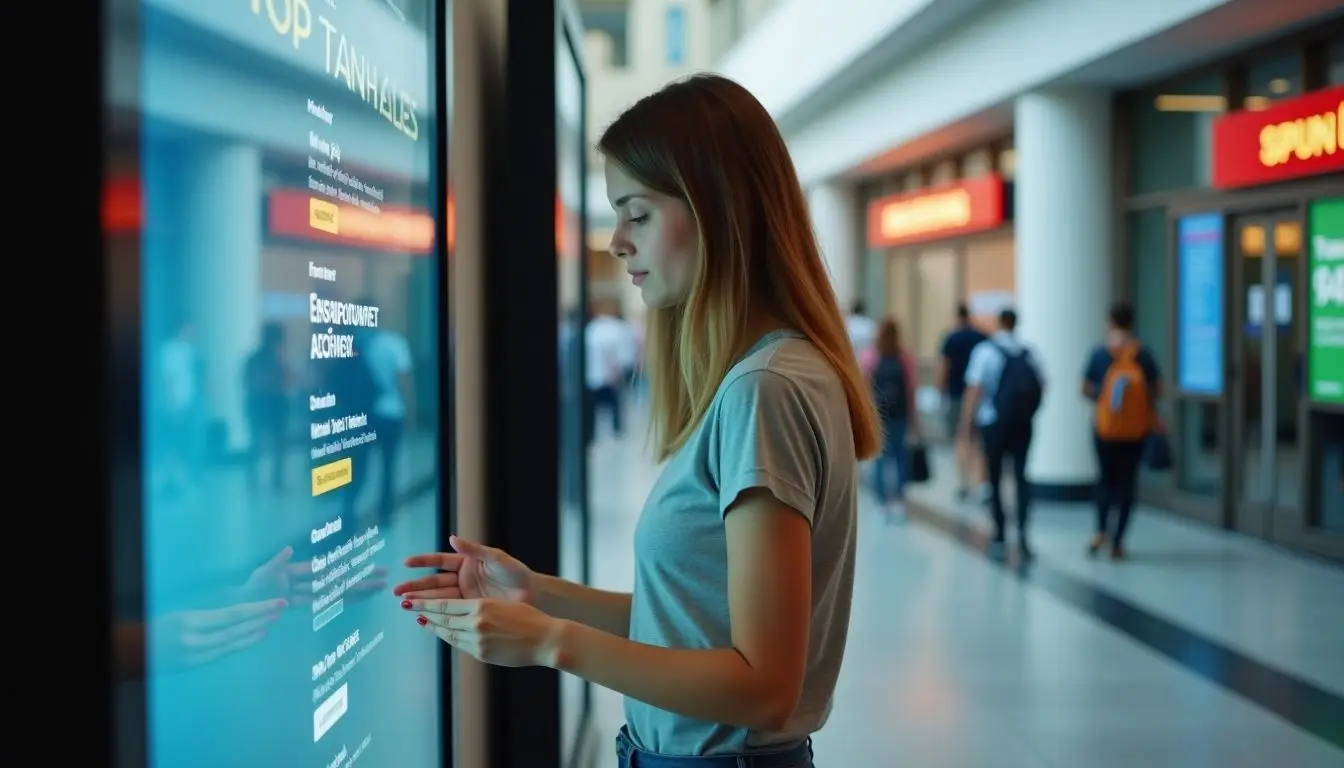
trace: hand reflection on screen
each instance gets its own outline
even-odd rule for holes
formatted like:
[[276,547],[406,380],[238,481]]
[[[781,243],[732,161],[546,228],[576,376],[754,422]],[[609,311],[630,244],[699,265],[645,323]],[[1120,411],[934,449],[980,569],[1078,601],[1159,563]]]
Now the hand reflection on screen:
[[[310,561],[293,561],[294,549],[287,545],[251,573],[241,586],[227,590],[224,607],[181,610],[152,617],[146,622],[122,622],[117,625],[114,640],[117,677],[122,680],[142,677],[145,673],[145,662],[150,661],[153,675],[173,674],[207,665],[253,647],[266,638],[268,629],[291,606],[309,604],[313,601],[314,576]],[[347,601],[358,602],[383,593],[387,588],[387,569],[377,565],[367,576],[345,587],[342,595]]]
[[292,547],[286,546],[268,561],[254,570],[241,588],[242,600],[260,600],[270,598],[281,598],[294,603],[312,602],[312,568],[310,562],[292,562],[294,551]]
[[238,603],[220,608],[170,612],[153,618],[146,622],[121,622],[115,627],[114,642],[115,674],[121,680],[143,677],[147,660],[154,675],[172,674],[203,666],[249,648],[265,639],[269,627],[278,620],[288,603],[280,598]]
[[[243,586],[241,592],[242,599],[249,600],[272,598],[281,598],[292,604],[310,604],[314,597],[313,587],[314,579],[311,561],[293,562],[293,548],[287,546],[265,563],[254,570]],[[388,570],[376,565],[368,575],[345,588],[342,596],[353,601],[358,601],[382,592],[386,589]]]
[[148,633],[149,648],[156,673],[170,673],[203,666],[251,647],[265,639],[269,626],[278,620],[287,603],[281,599],[270,599],[237,604],[211,610],[190,610],[167,614],[151,620]]

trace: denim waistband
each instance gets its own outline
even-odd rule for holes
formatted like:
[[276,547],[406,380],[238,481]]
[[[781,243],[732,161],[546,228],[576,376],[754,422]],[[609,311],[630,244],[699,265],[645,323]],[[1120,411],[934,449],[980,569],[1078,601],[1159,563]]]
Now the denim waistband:
[[734,756],[718,756],[696,757],[663,755],[638,749],[628,735],[628,731],[624,726],[617,736],[616,744],[620,768],[812,768],[812,747],[810,739],[801,743],[774,751],[766,751]]

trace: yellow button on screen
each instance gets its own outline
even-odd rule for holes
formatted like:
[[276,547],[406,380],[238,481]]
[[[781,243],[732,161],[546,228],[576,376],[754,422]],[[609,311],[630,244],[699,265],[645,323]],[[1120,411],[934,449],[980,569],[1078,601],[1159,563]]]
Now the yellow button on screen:
[[339,234],[339,209],[336,204],[314,197],[309,199],[310,217],[310,227],[319,230],[333,234]]
[[345,458],[334,462],[313,468],[311,477],[312,487],[312,496],[317,496],[346,485],[352,482],[352,458]]

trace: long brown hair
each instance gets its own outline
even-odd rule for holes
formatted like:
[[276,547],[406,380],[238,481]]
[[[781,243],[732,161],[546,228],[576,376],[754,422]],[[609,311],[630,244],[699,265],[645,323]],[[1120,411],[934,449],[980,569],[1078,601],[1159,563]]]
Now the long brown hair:
[[878,354],[884,357],[899,356],[901,352],[901,339],[899,323],[893,318],[886,318],[880,324],[876,340],[876,347]]
[[869,390],[858,368],[831,283],[819,251],[803,192],[783,138],[765,108],[743,87],[719,75],[696,75],[670,84],[634,104],[606,129],[596,147],[606,158],[649,189],[683,200],[691,210],[699,232],[699,256],[688,298],[676,306],[648,310],[645,366],[651,390],[651,427],[655,453],[661,461],[681,447],[703,419],[726,373],[757,339],[750,336],[750,320],[759,312],[768,312],[806,336],[837,372],[847,396],[857,457],[869,458],[879,450],[881,431]]

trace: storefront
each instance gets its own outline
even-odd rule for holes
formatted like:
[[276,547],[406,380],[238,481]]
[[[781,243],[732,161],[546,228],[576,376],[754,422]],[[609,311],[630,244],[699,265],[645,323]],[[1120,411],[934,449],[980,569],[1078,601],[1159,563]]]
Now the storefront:
[[995,172],[971,178],[947,182],[934,187],[880,197],[868,203],[866,233],[869,258],[877,260],[884,273],[880,278],[881,299],[871,310],[894,317],[900,323],[904,342],[918,358],[922,382],[931,385],[943,337],[953,325],[958,304],[966,303],[977,323],[991,328],[998,311],[1014,302],[1014,238],[1011,223],[1012,184]]
[[1120,111],[1129,124],[1118,159],[1127,184],[1125,266],[1137,311],[1139,331],[1165,364],[1171,392],[1165,403],[1178,454],[1177,471],[1144,479],[1148,499],[1209,523],[1327,557],[1344,559],[1344,66],[1340,30],[1316,30],[1316,36],[1285,41],[1201,72],[1121,97]]

